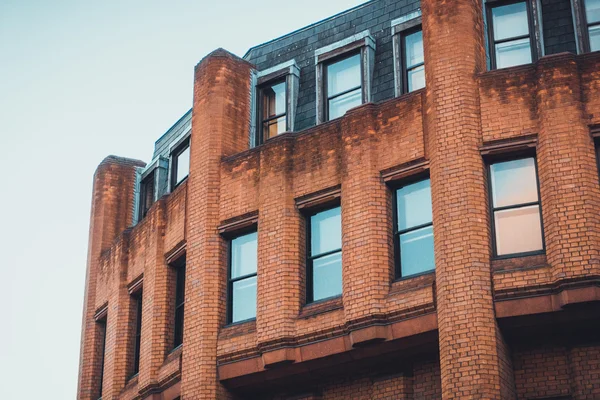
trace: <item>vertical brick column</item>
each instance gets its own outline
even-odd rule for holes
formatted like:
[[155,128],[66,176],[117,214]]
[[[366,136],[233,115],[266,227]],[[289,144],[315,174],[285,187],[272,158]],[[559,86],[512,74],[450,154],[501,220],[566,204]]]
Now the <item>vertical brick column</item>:
[[110,247],[115,237],[131,223],[133,214],[133,199],[135,180],[135,168],[144,166],[143,162],[110,156],[101,163],[95,172],[92,199],[92,208],[90,220],[89,240],[81,341],[80,361],[77,398],[81,400],[89,399],[94,400],[98,398],[98,388],[102,355],[100,354],[101,340],[97,325],[94,319],[96,295],[96,283],[100,254]]
[[278,347],[289,338],[293,338],[295,330],[295,319],[300,310],[300,268],[304,263],[304,258],[300,248],[300,236],[303,225],[300,214],[296,209],[293,192],[293,158],[294,141],[290,139],[284,142],[266,143],[261,154],[261,167],[259,201],[258,271],[257,333],[259,347],[265,346],[266,351],[272,346]]
[[554,279],[574,278],[589,275],[596,275],[600,273],[599,255],[600,243],[599,231],[600,223],[600,196],[594,146],[584,115],[584,108],[581,102],[580,78],[575,56],[570,53],[540,59],[538,66],[538,93],[537,98],[539,121],[538,165],[547,257],[549,263],[553,268]]
[[[343,145],[342,166],[343,170],[341,203],[342,217],[343,302],[346,319],[350,324],[351,329],[358,329],[363,321],[381,318],[383,300],[389,291],[392,263],[389,245],[390,241],[389,232],[392,226],[381,222],[388,220],[388,206],[387,191],[377,168],[377,154],[374,141],[376,133],[373,105],[366,105],[348,113],[342,123],[342,137]],[[373,340],[384,339],[378,332],[366,336]]]
[[218,233],[220,188],[220,166],[221,158],[247,149],[250,119],[250,81],[251,65],[220,48],[210,54],[197,65],[195,72],[191,143],[190,170],[188,181],[186,234],[187,241],[185,326],[183,342],[182,397],[187,400],[204,399],[222,399],[230,397],[218,381],[216,366],[217,343],[218,331],[225,322],[226,300],[226,259],[225,242]]
[[504,348],[498,341],[499,333],[494,314],[490,265],[490,234],[483,161],[478,149],[481,143],[481,133],[477,74],[485,70],[484,34],[481,2],[473,0],[458,0],[452,1],[422,0],[426,76],[428,125],[431,148],[431,175],[436,264],[437,304],[443,399],[514,399],[512,385],[503,381],[500,376],[511,376],[499,354]]

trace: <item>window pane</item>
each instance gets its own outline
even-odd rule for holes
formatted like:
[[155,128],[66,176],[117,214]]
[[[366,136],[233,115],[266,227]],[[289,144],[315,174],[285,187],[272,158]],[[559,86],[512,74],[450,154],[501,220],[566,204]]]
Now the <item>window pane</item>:
[[361,86],[360,53],[327,66],[328,97],[331,97],[337,94],[355,87]]
[[527,14],[527,9],[525,1],[520,3],[513,4],[492,8],[492,14],[494,33],[494,40],[496,41],[529,34],[529,28]]
[[356,90],[335,98],[336,99],[329,100],[329,120],[334,119],[342,116],[350,109],[358,106],[362,104],[362,92],[360,88]]
[[409,71],[408,72],[408,91],[411,92],[425,87],[425,73],[424,66],[421,66]]
[[532,157],[524,159],[498,163],[491,165],[491,179],[493,199],[493,206],[497,208],[507,206],[521,204],[538,201],[537,176],[536,178],[535,161]]
[[190,153],[188,146],[177,158],[177,183],[179,183],[189,175],[189,161]]
[[401,272],[403,278],[404,277],[432,270],[435,268],[434,255],[433,228],[431,226],[400,235]]
[[517,40],[494,45],[496,49],[496,60],[497,68],[504,68],[531,63],[532,59],[529,38]]
[[286,117],[284,116],[265,123],[263,127],[264,138],[267,139],[277,136],[279,134],[286,132]]
[[237,322],[257,317],[256,316],[257,278],[255,275],[254,277],[249,278],[239,281],[233,283],[233,291],[232,318],[232,322]]
[[431,190],[430,185],[430,178],[404,187],[397,191],[397,205],[398,229],[399,231],[432,222]]
[[342,293],[342,267],[341,252],[339,252],[331,255],[316,259],[313,262],[313,300],[316,301],[330,297],[337,296]]
[[282,82],[273,86],[263,89],[263,98],[264,104],[263,119],[267,119],[276,115],[286,113],[286,82]]
[[590,23],[599,22],[600,20],[600,0],[586,0],[585,2],[586,16],[587,22]]
[[341,221],[340,206],[332,209],[318,213],[311,217],[311,255],[316,256],[334,250],[341,249]]
[[495,219],[496,241],[497,255],[503,255],[541,250],[543,248],[542,243],[541,221],[540,220],[539,206],[532,206],[495,212],[494,219]]
[[255,273],[257,272],[257,233],[256,232],[239,237],[231,241],[231,278],[235,278]]
[[589,29],[590,45],[591,51],[599,51],[600,49],[600,25],[596,25],[598,26],[590,27]]
[[184,307],[178,307],[175,312],[175,318],[174,341],[174,347],[176,347],[183,343],[183,336],[184,314]]
[[405,56],[406,68],[409,69],[413,66],[424,62],[423,45],[422,30],[408,35],[405,38]]

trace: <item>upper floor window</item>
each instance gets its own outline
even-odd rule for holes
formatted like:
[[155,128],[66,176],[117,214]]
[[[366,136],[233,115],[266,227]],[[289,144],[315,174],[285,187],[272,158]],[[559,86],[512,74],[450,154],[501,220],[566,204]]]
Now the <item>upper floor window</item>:
[[342,116],[350,109],[362,104],[362,85],[361,62],[361,54],[359,53],[340,60],[332,62],[326,65],[325,83],[326,93],[326,113],[328,121]]
[[544,247],[536,163],[534,156],[509,161],[493,163],[489,167],[489,172],[491,183],[491,205],[494,252],[494,256],[515,256],[533,254],[542,252]]
[[423,46],[423,37],[420,25],[417,29],[413,29],[402,33],[401,35],[403,79],[403,86],[405,94],[425,87],[424,53]]
[[133,297],[135,308],[135,330],[133,338],[133,342],[134,346],[133,351],[133,364],[131,372],[132,377],[139,373],[140,359],[141,342],[142,312],[142,292],[138,291]]
[[256,318],[257,290],[257,232],[253,232],[238,237],[230,241],[228,292],[228,323],[235,323]]
[[180,346],[183,342],[184,315],[186,270],[185,257],[174,265],[176,273],[175,292],[175,307],[174,330],[174,341],[173,348]]
[[171,188],[172,190],[176,187],[187,178],[189,174],[190,162],[190,140],[188,137],[183,143],[174,149],[171,155],[172,160],[171,183]]
[[97,384],[98,384],[96,392],[98,393],[98,399],[101,399],[103,394],[104,369],[105,365],[105,360],[107,325],[107,316],[104,317],[96,321],[96,325],[97,329],[96,333],[98,338],[99,347],[97,350],[99,353],[100,362],[98,366],[99,369],[98,374],[99,378]]
[[308,244],[307,277],[307,303],[337,296],[342,293],[342,275],[341,208],[337,207],[331,209],[314,213],[308,219]]
[[503,68],[531,63],[535,58],[535,47],[533,42],[532,25],[531,6],[528,1],[512,2],[492,2],[488,3],[488,7],[487,20],[489,25],[489,39],[492,68]]
[[260,122],[261,138],[263,142],[269,139],[287,131],[287,84],[285,80],[275,83],[267,84],[259,89],[260,101]]
[[589,51],[600,51],[600,0],[584,0],[585,14],[585,19],[587,27],[589,44]]
[[431,196],[430,178],[401,187],[395,192],[396,224],[394,235],[396,254],[396,277],[406,277],[427,272],[435,269]]
[[139,220],[143,219],[147,214],[149,210],[154,202],[154,189],[155,185],[154,172],[153,172],[143,179],[141,183],[140,194],[140,213]]

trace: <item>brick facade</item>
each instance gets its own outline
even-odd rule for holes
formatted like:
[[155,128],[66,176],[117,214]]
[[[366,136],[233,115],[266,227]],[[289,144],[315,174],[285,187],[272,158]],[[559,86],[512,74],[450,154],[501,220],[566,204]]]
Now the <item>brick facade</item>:
[[[111,156],[106,158],[95,173],[82,335],[78,399],[150,399],[154,400],[231,399],[309,400],[366,399],[600,399],[600,190],[593,132],[600,123],[600,53],[546,55],[533,64],[487,72],[484,13],[480,2],[471,0],[421,0],[427,88],[354,108],[341,118],[296,132],[285,133],[249,149],[253,110],[252,77],[261,49],[252,49],[244,60],[219,48],[196,65],[191,125],[190,172],[187,180],[154,203],[145,217],[134,226],[136,171],[143,163]],[[487,162],[491,159],[525,152],[536,155],[545,247],[541,254],[499,260],[493,254]],[[427,173],[431,182],[436,271],[398,280],[394,279],[393,193],[398,184]],[[326,205],[341,205],[342,235],[342,296],[307,305],[307,212]],[[227,326],[228,238],[250,226],[258,232],[257,319]],[[174,349],[176,269],[184,256],[186,268],[183,344]],[[377,0],[365,5],[373,12],[393,4],[384,23],[416,8],[413,3]],[[137,297],[142,296],[140,372],[132,377]],[[389,37],[377,49],[376,61],[384,58]],[[363,7],[335,18],[360,17]],[[387,65],[380,64],[375,75],[382,80]],[[161,155],[169,145],[160,139]],[[546,8],[557,2],[543,1]]]

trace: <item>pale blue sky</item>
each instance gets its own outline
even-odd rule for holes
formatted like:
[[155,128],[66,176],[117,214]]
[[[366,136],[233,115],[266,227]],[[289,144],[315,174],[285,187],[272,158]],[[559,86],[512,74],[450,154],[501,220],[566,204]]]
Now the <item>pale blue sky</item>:
[[191,107],[193,68],[202,57],[220,46],[241,56],[251,47],[364,2],[360,0],[303,0],[298,2],[269,0],[238,1],[174,0],[0,0],[0,175],[0,341],[0,375],[3,380],[1,397],[8,399],[74,399],[76,391],[92,178],[96,166],[106,155],[113,154],[149,161],[155,140]]

